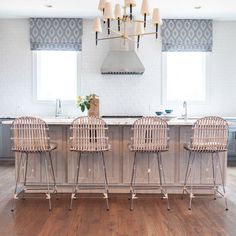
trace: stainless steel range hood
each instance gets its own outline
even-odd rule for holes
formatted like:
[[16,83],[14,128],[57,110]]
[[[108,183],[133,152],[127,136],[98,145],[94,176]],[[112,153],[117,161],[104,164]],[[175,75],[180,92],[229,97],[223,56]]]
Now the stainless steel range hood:
[[143,74],[145,70],[145,69],[142,63],[134,50],[111,50],[106,57],[101,67],[101,73],[104,74]]
[[[116,39],[108,40],[106,43],[109,41],[109,50],[107,55],[101,67],[101,73],[104,74],[143,74],[145,70],[144,66],[143,65],[135,51],[136,45],[136,41],[135,37],[131,37],[130,36],[131,40],[126,40]],[[129,23],[126,24],[126,28],[125,30],[127,34],[134,34],[133,29],[133,25]],[[111,33],[111,36],[117,36],[117,34]],[[123,32],[124,28],[123,30],[121,26],[121,32]]]

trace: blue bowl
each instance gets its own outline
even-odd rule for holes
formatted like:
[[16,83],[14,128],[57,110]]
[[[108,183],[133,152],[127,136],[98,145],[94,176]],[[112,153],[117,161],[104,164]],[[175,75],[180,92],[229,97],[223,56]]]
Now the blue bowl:
[[165,110],[166,114],[170,114],[174,111],[171,109],[167,109]]
[[159,116],[163,114],[164,113],[160,111],[156,111],[158,112],[155,112],[157,116]]

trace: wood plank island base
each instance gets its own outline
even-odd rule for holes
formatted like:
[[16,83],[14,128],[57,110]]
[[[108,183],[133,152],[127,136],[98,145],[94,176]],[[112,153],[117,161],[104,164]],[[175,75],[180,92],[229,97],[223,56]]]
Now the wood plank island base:
[[[108,118],[104,121],[108,124],[108,135],[111,146],[111,150],[105,154],[105,160],[107,168],[109,187],[110,192],[117,193],[125,193],[129,192],[134,153],[130,152],[128,147],[132,133],[131,128],[135,118]],[[169,193],[182,193],[188,158],[188,153],[183,147],[185,143],[190,141],[194,120],[189,120],[185,121],[176,119],[168,122],[169,126],[169,135],[170,139],[169,146],[169,151],[163,154],[163,163],[165,174],[166,185]],[[57,149],[53,154],[52,158],[57,182],[58,192],[71,192],[71,188],[73,183],[76,169],[76,157],[74,153],[70,152],[70,125],[73,119],[52,118],[50,119],[44,119],[49,126],[51,142],[57,144]],[[81,161],[79,182],[83,185],[80,191],[99,192],[98,188],[103,186],[103,173],[99,154],[89,155],[83,153]],[[138,164],[136,172],[136,185],[141,187],[152,186],[154,190],[142,190],[141,192],[152,193],[159,192],[158,185],[159,179],[157,162],[154,154],[149,154],[141,153],[137,155],[139,166]],[[194,174],[194,188],[196,193],[212,193],[211,187],[213,182],[212,178],[211,155],[202,154],[202,158],[197,158],[193,172]],[[38,155],[32,154],[29,158],[29,164],[27,176],[27,182],[33,192],[41,186],[46,184],[46,181],[43,164]],[[226,153],[222,153],[220,157],[223,167],[224,177],[226,173]],[[88,186],[93,186],[95,190],[85,190]],[[3,123],[10,125],[12,121],[7,121]],[[16,153],[16,161],[19,161],[19,157]],[[220,183],[219,174],[216,182]]]

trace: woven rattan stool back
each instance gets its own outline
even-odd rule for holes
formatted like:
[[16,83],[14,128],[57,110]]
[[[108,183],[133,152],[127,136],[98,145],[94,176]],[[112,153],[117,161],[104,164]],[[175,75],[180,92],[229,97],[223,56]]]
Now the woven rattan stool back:
[[108,137],[106,136],[106,132],[107,128],[106,124],[102,119],[95,117],[79,117],[72,122],[71,127],[71,146],[70,150],[73,151],[90,152],[94,152],[107,151],[109,148],[108,141]]
[[38,118],[32,117],[21,117],[16,119],[15,119],[13,123],[11,128],[12,132],[12,138],[11,138],[13,141],[12,146],[12,150],[18,152],[41,152],[48,151],[50,147],[49,144],[49,133],[48,128],[45,122],[42,120]]
[[221,151],[225,151],[227,150],[228,130],[228,126],[227,122],[223,119],[219,117],[211,116],[207,117],[205,117],[198,120],[197,120],[193,126],[193,136],[191,142],[191,149],[195,151],[205,151],[212,152]]
[[136,120],[133,125],[133,137],[131,140],[131,144],[130,148],[132,151],[145,152],[150,152],[163,151],[168,150],[168,125],[166,121],[158,117],[143,117],[143,118]]

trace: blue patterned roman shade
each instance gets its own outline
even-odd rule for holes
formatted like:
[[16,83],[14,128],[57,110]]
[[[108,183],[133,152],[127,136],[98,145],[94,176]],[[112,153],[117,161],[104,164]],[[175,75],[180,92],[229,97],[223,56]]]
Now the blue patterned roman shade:
[[164,19],[162,27],[162,51],[201,51],[203,52],[212,51],[212,20],[198,19]]
[[78,18],[30,18],[30,36],[31,50],[52,50],[77,51],[81,51],[82,47],[82,43],[83,23],[82,19]]

